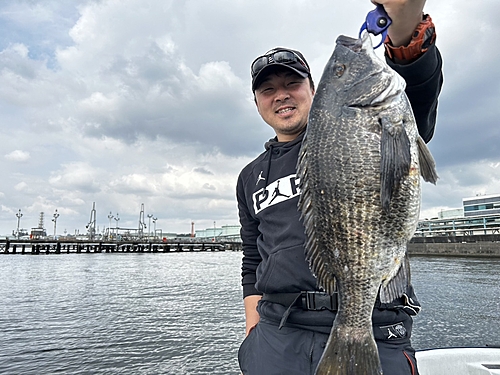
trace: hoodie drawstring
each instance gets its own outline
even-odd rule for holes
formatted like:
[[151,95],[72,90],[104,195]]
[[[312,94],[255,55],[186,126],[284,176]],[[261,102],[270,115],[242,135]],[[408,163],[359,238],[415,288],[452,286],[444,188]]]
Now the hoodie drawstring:
[[268,154],[268,162],[267,169],[264,182],[266,187],[268,186],[268,179],[270,175],[270,171],[272,159],[273,149],[273,144],[271,144],[269,145]]

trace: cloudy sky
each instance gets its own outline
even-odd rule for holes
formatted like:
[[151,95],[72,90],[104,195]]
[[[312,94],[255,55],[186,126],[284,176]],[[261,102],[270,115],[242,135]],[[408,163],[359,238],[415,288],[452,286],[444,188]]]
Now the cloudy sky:
[[[255,57],[276,46],[286,46],[301,50],[307,58],[317,82],[339,34],[356,35],[366,15],[373,7],[369,0],[333,1],[309,0],[101,0],[5,0],[0,2],[0,131],[2,143],[0,155],[0,235],[10,234],[17,225],[16,213],[22,209],[21,228],[37,227],[39,213],[44,211],[46,231],[53,233],[52,215],[58,209],[57,233],[84,233],[94,201],[97,209],[97,224],[101,230],[108,225],[107,214],[119,215],[119,226],[137,228],[141,204],[145,205],[145,213],[158,217],[157,228],[167,232],[188,233],[192,221],[197,229],[238,224],[235,195],[236,178],[241,169],[263,150],[263,145],[274,133],[257,115],[250,88],[249,64]],[[432,16],[438,31],[437,43],[444,57],[445,84],[441,95],[436,133],[430,144],[440,176],[437,186],[424,185],[422,217],[436,216],[441,209],[462,207],[462,197],[500,193],[500,77],[498,44],[500,4],[497,0],[467,1],[463,0],[447,1],[427,0],[426,10]]]

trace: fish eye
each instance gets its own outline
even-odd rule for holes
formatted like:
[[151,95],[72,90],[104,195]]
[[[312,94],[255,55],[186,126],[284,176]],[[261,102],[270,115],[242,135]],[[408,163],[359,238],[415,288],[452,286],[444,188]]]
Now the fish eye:
[[334,67],[334,72],[336,76],[340,78],[344,73],[346,68],[347,67],[343,64],[336,64]]

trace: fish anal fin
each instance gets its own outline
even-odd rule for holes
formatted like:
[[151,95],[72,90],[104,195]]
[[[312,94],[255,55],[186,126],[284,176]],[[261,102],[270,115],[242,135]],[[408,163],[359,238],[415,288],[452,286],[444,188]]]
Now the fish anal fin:
[[407,291],[411,283],[410,265],[408,256],[406,255],[402,258],[400,266],[395,275],[381,284],[379,295],[381,303],[385,304],[393,302],[394,300],[403,296]]

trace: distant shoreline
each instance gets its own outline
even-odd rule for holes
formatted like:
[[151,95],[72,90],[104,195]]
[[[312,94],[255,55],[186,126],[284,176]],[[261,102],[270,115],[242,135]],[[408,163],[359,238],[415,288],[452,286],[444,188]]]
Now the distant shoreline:
[[481,257],[500,258],[500,242],[476,242],[474,243],[408,243],[408,252],[410,256],[414,255],[423,256],[443,256],[466,257]]
[[[124,253],[137,252],[141,253],[152,252],[227,251],[241,251],[241,244],[237,241],[225,241],[217,240],[215,243],[206,239],[176,239],[165,242],[159,241],[135,240],[119,242],[109,241],[82,241],[50,240],[8,240],[0,240],[0,254],[49,254],[72,253],[107,253],[120,252]],[[410,256],[472,257],[491,258],[500,258],[500,235],[482,236],[432,237],[415,237],[408,244],[408,252]]]

